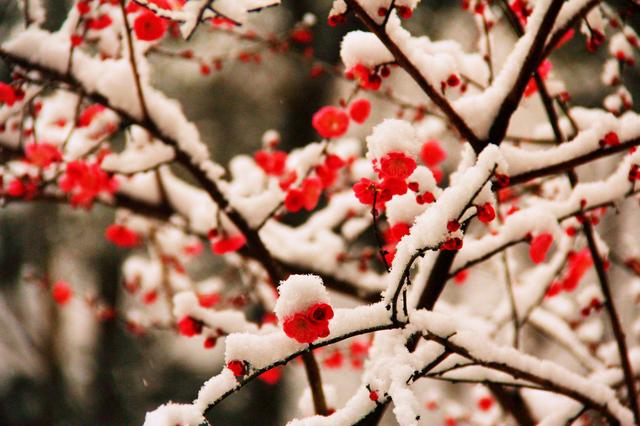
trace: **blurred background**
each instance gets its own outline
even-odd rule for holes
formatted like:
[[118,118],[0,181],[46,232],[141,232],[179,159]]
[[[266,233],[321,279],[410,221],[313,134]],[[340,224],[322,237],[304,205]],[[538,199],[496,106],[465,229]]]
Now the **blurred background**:
[[[96,296],[119,311],[134,303],[122,288],[121,265],[127,253],[105,242],[102,231],[113,219],[113,211],[95,205],[89,213],[54,204],[14,204],[0,209],[0,425],[12,426],[47,425],[142,425],[145,413],[170,400],[190,402],[203,382],[220,370],[222,344],[210,351],[170,330],[149,330],[140,336],[119,319],[101,321],[85,303],[75,303],[61,310],[46,291],[47,280],[67,279],[80,294]],[[284,151],[318,140],[311,126],[311,117],[317,109],[349,95],[353,85],[331,71],[315,75],[313,66],[321,63],[325,71],[339,66],[339,45],[344,33],[357,28],[352,20],[333,29],[325,24],[331,1],[283,0],[283,5],[252,16],[249,26],[259,34],[285,37],[308,12],[316,15],[318,22],[312,29],[314,59],[306,58],[300,45],[285,53],[275,53],[255,43],[201,28],[188,47],[196,52],[218,52],[224,59],[222,68],[204,75],[198,64],[159,54],[149,55],[154,66],[154,84],[182,103],[188,118],[197,125],[217,161],[224,165],[236,154],[251,154],[260,148],[263,133],[270,128],[279,131]],[[287,366],[282,380],[274,386],[257,380],[216,408],[217,424],[231,425],[252,424],[268,425],[283,424],[295,409],[297,398],[286,398],[294,380],[303,374],[298,367]],[[554,73],[563,78],[577,105],[598,106],[609,92],[600,82],[600,68],[606,53],[585,54],[583,37],[578,36],[553,57]],[[461,11],[459,0],[423,1],[407,25],[416,34],[423,34],[435,39],[454,38],[470,52],[478,47],[472,16]],[[22,28],[22,13],[14,0],[0,0],[0,42]],[[60,27],[72,2],[61,0],[47,0],[46,29],[54,30]],[[201,278],[225,269],[213,256],[204,255],[191,272]],[[374,108],[373,123],[398,112],[394,105],[379,101]],[[410,83],[401,79],[397,85],[417,101],[425,101]],[[238,60],[239,52],[260,52],[260,62]],[[630,92],[639,93],[636,72],[625,75]],[[187,49],[184,42],[169,38],[164,45],[169,50]],[[363,138],[371,128],[366,125],[352,131],[350,135]],[[0,62],[0,79],[8,82],[8,69]],[[496,63],[510,50],[506,47],[496,51]],[[506,29],[498,29],[505,40],[512,38]],[[357,368],[347,373],[357,384]],[[328,372],[329,383],[337,373]]]

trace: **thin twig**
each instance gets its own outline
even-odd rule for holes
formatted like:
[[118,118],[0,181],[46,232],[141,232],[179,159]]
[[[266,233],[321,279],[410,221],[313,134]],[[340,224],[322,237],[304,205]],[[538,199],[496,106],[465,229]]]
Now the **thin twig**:
[[134,48],[133,38],[131,34],[131,29],[128,20],[127,13],[125,7],[125,0],[120,0],[120,7],[123,19],[126,40],[128,48],[130,65],[132,69],[134,82],[140,106],[142,114],[142,121],[149,119],[149,116],[140,79],[140,75],[138,71]]
[[383,264],[385,268],[386,272],[390,272],[390,266],[386,258],[387,251],[384,249],[384,245],[380,235],[378,220],[378,216],[379,212],[376,208],[376,204],[378,192],[376,188],[372,186],[371,190],[373,191],[373,202],[371,210],[375,239],[378,246],[379,255]]
[[510,270],[508,258],[506,249],[502,253],[502,258],[504,270],[505,278],[505,282],[509,299],[511,309],[511,313],[514,331],[513,329],[513,345],[516,350],[519,346],[520,322],[519,320],[517,307],[513,289],[513,282]]

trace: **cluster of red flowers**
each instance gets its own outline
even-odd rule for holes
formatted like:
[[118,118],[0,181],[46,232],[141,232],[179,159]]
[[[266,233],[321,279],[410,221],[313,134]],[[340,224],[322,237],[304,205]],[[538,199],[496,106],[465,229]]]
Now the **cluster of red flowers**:
[[75,207],[80,206],[86,208],[90,208],[95,198],[99,196],[101,193],[112,194],[117,190],[117,183],[116,179],[105,172],[100,166],[100,160],[94,163],[90,163],[82,160],[76,160],[67,164],[66,170],[59,182],[60,189],[64,192],[71,195],[70,203]]
[[585,248],[578,252],[572,252],[568,257],[568,266],[563,278],[559,281],[552,283],[547,292],[547,296],[552,297],[563,291],[571,292],[576,289],[585,273],[592,267],[593,261],[591,254],[588,248]]
[[314,170],[316,176],[320,179],[323,189],[328,189],[334,184],[338,177],[338,171],[347,165],[347,162],[340,157],[334,154],[329,154],[325,156],[324,163],[316,166]]
[[323,186],[321,180],[317,177],[308,177],[302,181],[299,187],[289,189],[285,198],[284,203],[288,211],[293,212],[299,211],[303,208],[309,211],[313,210],[317,205],[322,193]]
[[[178,327],[178,332],[182,335],[188,337],[193,337],[201,334],[204,326],[203,322],[194,318],[190,316],[185,316],[177,323]],[[207,336],[204,341],[203,345],[205,349],[210,349],[216,346],[217,340],[217,336]]]
[[[204,324],[202,321],[190,316],[184,316],[177,323],[179,335],[180,334],[187,337],[193,337],[202,334]],[[220,295],[217,293],[202,293],[198,295],[199,305],[206,308],[212,307],[220,301]],[[204,349],[210,349],[216,347],[217,340],[220,335],[221,331],[217,330],[218,335],[211,335],[205,336],[203,343]],[[155,291],[146,294],[153,294],[154,300],[146,303],[153,303],[157,294]]]
[[358,64],[345,72],[345,78],[352,80],[357,80],[361,88],[375,91],[379,89],[382,83],[382,79],[390,76],[390,67],[386,65],[380,67],[376,67],[372,69],[362,64]]
[[[162,38],[165,34],[169,25],[168,21],[158,16],[150,10],[137,4],[133,1],[129,1],[125,9],[127,14],[138,13],[134,20],[133,29],[137,39],[145,41],[154,41]],[[113,22],[112,18],[107,14],[101,14],[86,19],[87,27],[89,29],[98,31],[109,27]],[[81,16],[86,16],[90,14],[92,9],[90,4],[92,0],[82,0],[77,3],[76,7]],[[173,9],[167,0],[153,0],[150,2],[163,9]],[[80,45],[82,41],[82,36],[78,35],[72,35],[72,44],[76,46]],[[119,0],[107,0],[111,3],[115,5],[119,4]]]
[[[349,346],[348,355],[351,367],[358,369],[362,368],[365,360],[368,354],[371,343],[360,339],[352,342]],[[341,368],[344,364],[345,356],[342,350],[336,349],[329,355],[324,358],[322,362],[325,367],[333,369]]]
[[264,149],[254,153],[254,161],[267,175],[281,178],[279,184],[281,189],[287,192],[284,202],[285,208],[290,212],[297,212],[303,209],[310,211],[317,207],[322,191],[331,187],[337,179],[339,170],[346,166],[346,162],[338,156],[333,154],[327,154],[323,163],[316,166],[311,175],[302,180],[300,184],[295,187],[291,186],[297,179],[297,173],[293,170],[286,170],[287,152],[273,149]]
[[208,232],[208,238],[211,244],[211,249],[214,254],[220,255],[237,251],[243,247],[246,243],[246,237],[241,233],[234,235],[229,235],[225,233],[220,233],[215,228]]
[[413,172],[417,166],[416,160],[401,152],[393,151],[386,154],[380,159],[379,164],[374,165],[376,171],[381,181],[377,182],[363,177],[359,182],[353,185],[353,189],[356,196],[361,203],[368,205],[373,205],[375,200],[375,209],[383,209],[386,203],[395,195],[402,195],[406,193],[409,187],[408,178]]
[[[81,18],[86,24],[86,28],[95,31],[99,31],[108,27],[114,22],[108,14],[101,14],[95,17],[88,17],[92,10],[91,4],[93,0],[82,0],[76,3],[76,8]],[[81,45],[84,39],[84,34],[72,34],[70,38],[71,46],[73,47],[77,47]],[[119,4],[119,0],[108,0],[115,5]]]
[[40,179],[37,177],[32,177],[28,175],[25,175],[19,178],[15,178],[8,182],[7,186],[4,192],[11,197],[18,198],[22,198],[26,200],[30,200],[37,194],[40,183]]
[[308,308],[306,312],[298,312],[289,317],[284,320],[283,329],[287,336],[301,343],[311,343],[320,338],[326,337],[330,334],[329,327],[329,321],[334,315],[332,307],[325,303],[317,303]]
[[319,135],[325,138],[339,137],[345,134],[349,127],[349,120],[350,118],[357,123],[361,124],[365,122],[369,116],[371,109],[371,103],[366,99],[356,99],[349,106],[348,114],[344,109],[333,106],[324,106],[315,113],[312,119],[312,125]]
[[288,156],[286,152],[274,149],[270,150],[264,149],[254,153],[254,160],[256,163],[267,175],[272,176],[279,177],[280,180],[279,185],[282,190],[285,191],[297,180],[297,173],[293,170],[286,170],[286,163]]
[[56,146],[48,143],[43,142],[41,143],[27,143],[24,148],[25,152],[25,161],[39,168],[45,168],[54,163],[62,162],[62,155]]
[[276,176],[281,176],[285,171],[286,167],[287,153],[283,151],[275,150],[271,151],[261,150],[254,154],[254,159],[257,165],[262,168],[267,175]]
[[114,244],[120,247],[127,248],[131,248],[136,246],[140,244],[140,238],[138,234],[134,231],[130,229],[125,226],[117,224],[111,224],[105,231],[105,238]]
[[[303,208],[309,211],[313,210],[317,205],[323,191],[331,187],[337,179],[339,170],[345,166],[346,162],[336,155],[328,154],[325,158],[324,162],[314,168],[314,175],[308,177],[303,180],[299,186],[295,187],[283,187],[283,183],[281,180],[281,188],[288,190],[284,202],[286,209],[291,212],[295,212],[299,211]],[[287,181],[288,185],[291,185],[292,181]]]

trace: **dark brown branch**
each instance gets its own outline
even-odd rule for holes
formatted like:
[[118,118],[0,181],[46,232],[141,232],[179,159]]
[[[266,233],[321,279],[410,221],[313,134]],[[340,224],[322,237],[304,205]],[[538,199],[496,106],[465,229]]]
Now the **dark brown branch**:
[[542,57],[545,58],[551,54],[560,41],[571,28],[575,26],[596,6],[602,1],[600,0],[590,0],[569,20],[561,27],[556,30],[550,38],[544,50]]
[[510,269],[506,250],[502,252],[502,259],[504,267],[506,288],[511,310],[511,314],[513,325],[514,331],[513,340],[513,344],[514,348],[519,349],[519,337],[521,328],[519,318],[516,301],[513,289],[513,282]]
[[[436,302],[444,288],[448,278],[449,271],[457,253],[457,250],[441,250],[437,257],[428,279],[427,284],[420,297],[417,308],[422,309],[432,310]],[[392,300],[392,321],[397,323],[397,302],[405,282],[409,281],[410,273],[413,262],[430,250],[436,250],[441,247],[441,243],[434,247],[424,247],[414,253],[404,269],[403,273]],[[482,189],[491,178],[495,172],[496,166],[494,166],[486,181],[481,184],[474,192],[466,204],[460,211],[456,220],[460,220],[467,210],[472,206],[473,202]],[[472,217],[467,218],[460,228],[464,234],[470,221],[475,215],[470,216]],[[415,346],[410,351],[415,350]]]
[[620,321],[620,318],[614,303],[610,288],[610,284],[604,266],[603,261],[599,253],[593,233],[593,229],[590,221],[585,221],[583,228],[593,260],[601,290],[604,297],[604,305],[609,317],[618,349],[621,365],[624,375],[625,384],[627,392],[627,399],[634,416],[635,424],[640,426],[640,411],[638,405],[638,394],[635,385],[634,374],[630,364],[629,355],[625,334]]
[[387,251],[384,249],[384,245],[381,237],[380,232],[378,220],[379,211],[376,207],[376,203],[378,192],[376,188],[372,188],[373,194],[373,199],[371,211],[373,226],[373,228],[377,246],[378,246],[378,253],[385,268],[386,272],[390,272],[390,266],[386,258]]
[[[625,334],[613,300],[608,279],[594,236],[593,228],[591,222],[586,220],[582,228],[585,235],[598,277],[599,284],[604,297],[604,304],[611,323],[618,349],[630,406],[634,416],[635,423],[640,425],[640,411],[638,405],[638,396],[635,384],[633,371],[631,367]],[[541,77],[536,72],[535,77],[536,84],[543,102],[548,118],[554,132],[557,144],[563,143],[564,139],[560,130],[559,121],[551,98]],[[577,175],[572,167],[566,171],[572,187],[577,184]],[[516,20],[511,16],[510,21],[518,24],[512,24],[517,32],[522,30]],[[579,130],[572,121],[574,133]],[[510,9],[505,13],[512,14]],[[551,43],[551,47],[556,45]]]
[[600,403],[592,399],[587,395],[581,393],[557,383],[554,383],[549,380],[531,373],[500,362],[479,360],[475,357],[466,349],[445,338],[429,333],[426,338],[434,341],[440,344],[449,350],[466,358],[481,366],[508,374],[516,379],[525,380],[538,385],[549,391],[565,395],[601,413],[608,421],[611,425],[621,425],[609,409],[607,405]]
[[23,6],[24,10],[23,10],[25,25],[25,27],[29,27],[33,22],[32,18],[31,18],[29,10],[30,6],[30,1],[28,0],[23,0]]
[[379,331],[397,328],[394,324],[385,324],[378,326],[359,330],[339,336],[317,343],[310,343],[305,349],[292,353],[286,357],[263,368],[253,371],[247,376],[241,379],[236,387],[226,392],[219,397],[208,406],[204,413],[205,416],[214,407],[225,399],[256,378],[261,374],[277,366],[286,364],[297,357],[315,349],[331,345],[350,338]]
[[302,359],[304,364],[307,377],[311,389],[311,393],[316,414],[327,416],[329,413],[322,387],[322,383],[319,366],[312,352],[309,351],[302,354]]
[[[354,283],[344,280],[336,276],[297,265],[292,263],[276,260],[279,267],[293,274],[312,274],[321,276],[326,287],[332,290],[355,298],[366,303],[374,303],[380,300],[380,293],[355,286]],[[169,205],[164,203],[160,204],[150,204],[144,201],[139,200],[120,193],[116,193],[112,202],[99,199],[95,200],[101,204],[108,207],[121,208],[127,209],[138,214],[161,221],[168,222],[171,216],[179,214]],[[50,194],[39,194],[28,201],[33,202],[45,202],[62,203],[67,204],[67,199]],[[239,250],[238,253],[245,258],[251,258],[252,253],[245,247]],[[198,234],[191,230],[186,231],[204,239],[208,237],[203,234]],[[7,200],[7,204],[25,201],[22,199]],[[17,152],[12,159],[20,159],[21,155]],[[12,151],[0,151],[0,160],[3,152],[14,152]]]
[[515,419],[520,426],[534,426],[536,423],[528,406],[517,389],[511,391],[505,388],[505,384],[488,383],[487,386],[505,412],[510,413]]
[[357,0],[345,0],[351,10],[353,10],[359,19],[369,30],[375,34],[391,53],[394,57],[397,63],[407,72],[434,103],[440,108],[460,134],[469,141],[476,153],[479,153],[485,145],[474,133],[464,120],[455,110],[446,98],[439,93],[437,89],[430,84],[421,73],[419,69],[411,62],[404,52],[390,37],[386,32],[386,28],[376,23],[374,19],[370,17],[358,2]]
[[[417,308],[422,309],[432,310],[441,294],[449,277],[449,273],[457,252],[456,250],[446,250],[440,252],[437,257],[427,280],[427,283],[418,301]],[[457,220],[459,220],[467,210],[471,207],[474,200],[485,185],[486,182],[478,187],[465,207],[460,212]],[[470,218],[461,226],[463,233],[466,231]],[[496,166],[494,166],[486,181],[488,181],[495,172]]]
[[[152,135],[166,144],[174,148],[176,161],[186,168],[218,206],[219,210],[225,213],[230,220],[246,238],[251,257],[260,263],[269,275],[272,285],[277,286],[285,274],[267,249],[257,232],[252,228],[241,214],[232,208],[215,181],[209,178],[204,170],[194,163],[190,155],[182,149],[178,142],[162,132],[148,115],[141,120],[134,117],[127,111],[113,107],[105,96],[99,93],[89,91],[71,75],[62,75],[57,71],[40,65],[36,65],[1,50],[0,56],[9,62],[53,76],[55,80],[67,83],[78,91],[85,97],[89,98],[117,112],[125,123],[138,125],[144,128]],[[319,370],[315,372],[307,371],[308,377],[315,381],[310,384],[314,400],[323,401],[324,397]],[[305,362],[305,369],[309,368]],[[313,353],[308,355],[313,358]]]
[[551,31],[562,6],[565,0],[552,0],[551,4],[545,14],[528,53],[521,67],[515,82],[503,102],[489,131],[488,139],[485,143],[491,142],[492,143],[500,144],[504,138],[508,125],[513,114],[519,105],[524,92],[530,78],[539,65],[542,59],[542,55],[546,40],[549,33]]
[[[485,261],[508,248],[517,244],[528,241],[527,236],[516,240],[511,240],[480,256],[467,262],[463,265],[450,272],[448,278],[454,277],[458,272],[476,265]],[[560,222],[563,221],[571,217],[579,215],[583,213],[612,205],[611,200],[606,202],[591,206],[585,209],[578,209],[556,219]],[[640,189],[626,194],[627,197],[640,193]]]
[[438,254],[431,272],[428,278],[425,289],[421,295],[417,307],[420,308],[424,308],[431,311],[443,290],[449,277],[449,272],[457,253],[456,251],[443,251]]
[[138,70],[137,63],[135,56],[134,45],[130,26],[128,20],[127,13],[125,9],[125,0],[120,0],[120,7],[124,25],[125,33],[129,56],[129,61],[131,65],[135,87],[141,110],[143,119],[148,120],[149,116],[145,100]]
[[111,105],[108,99],[100,93],[89,91],[73,76],[61,74],[55,70],[41,65],[32,63],[8,52],[0,50],[0,56],[7,62],[29,69],[39,71],[47,78],[70,86],[70,90],[74,91],[86,98],[110,108],[120,116],[125,125],[138,125],[144,128],[152,135],[166,144],[174,148],[176,161],[185,167],[218,206],[245,237],[252,253],[252,257],[263,265],[269,276],[273,285],[277,285],[283,274],[255,230],[252,229],[242,215],[231,208],[228,201],[219,188],[216,182],[210,179],[198,165],[193,163],[189,154],[182,149],[177,141],[162,132],[152,120],[141,120],[133,116],[129,112]]
[[576,167],[604,157],[623,152],[640,144],[640,138],[635,138],[615,146],[607,146],[570,159],[516,175],[510,177],[509,182],[507,186],[512,186],[520,184],[536,178],[542,177],[555,174],[564,173]]
[[[384,414],[386,407],[388,407],[390,400],[389,396],[385,400],[376,405],[375,409],[370,412],[357,422],[353,426],[374,426],[378,424]],[[451,351],[445,350],[437,357],[420,371],[416,371],[409,379],[412,383],[420,378],[426,376],[452,353]],[[412,341],[417,342],[417,339]],[[410,343],[407,343],[408,346]]]

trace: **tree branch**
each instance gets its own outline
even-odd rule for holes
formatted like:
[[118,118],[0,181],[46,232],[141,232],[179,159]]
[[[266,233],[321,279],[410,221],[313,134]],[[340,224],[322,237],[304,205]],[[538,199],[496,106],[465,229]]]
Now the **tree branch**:
[[125,8],[125,0],[121,0],[119,2],[122,15],[125,35],[129,56],[129,61],[131,65],[133,76],[133,78],[143,118],[145,120],[149,119],[149,116],[140,79],[140,77],[137,66],[137,62],[135,56],[134,45],[127,14]]
[[500,144],[503,140],[511,117],[519,105],[528,82],[532,74],[538,67],[542,59],[542,55],[546,40],[564,3],[564,0],[551,0],[551,3],[543,18],[542,22],[534,39],[530,49],[521,67],[518,75],[512,87],[501,105],[496,117],[489,131],[488,139],[485,143],[489,142]]
[[590,398],[590,396],[580,393],[559,383],[551,381],[545,378],[500,362],[480,360],[475,357],[465,348],[454,343],[450,340],[431,333],[429,333],[424,337],[440,344],[450,351],[462,356],[472,361],[478,365],[506,373],[517,379],[525,380],[541,386],[546,390],[562,394],[582,403],[587,406],[601,413],[608,421],[611,425],[620,425],[620,423],[610,410],[608,406],[601,404]]
[[430,84],[421,73],[419,69],[413,64],[403,51],[391,38],[387,33],[385,27],[377,24],[375,20],[370,17],[362,7],[357,0],[345,0],[350,9],[352,9],[361,22],[372,32],[373,32],[392,54],[397,62],[414,80],[427,95],[443,112],[462,136],[469,141],[476,153],[480,152],[484,146],[483,142],[478,138],[460,115],[455,110],[446,98],[439,93],[437,89]]
[[546,166],[533,170],[509,177],[509,183],[505,186],[513,186],[524,183],[533,179],[555,174],[564,173],[571,169],[598,159],[608,156],[623,152],[629,149],[640,145],[640,138],[636,138],[621,143],[614,146],[607,146],[570,159],[561,161],[557,163]]

